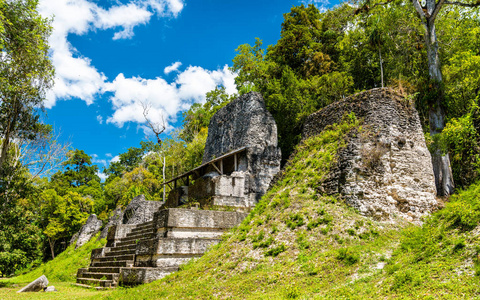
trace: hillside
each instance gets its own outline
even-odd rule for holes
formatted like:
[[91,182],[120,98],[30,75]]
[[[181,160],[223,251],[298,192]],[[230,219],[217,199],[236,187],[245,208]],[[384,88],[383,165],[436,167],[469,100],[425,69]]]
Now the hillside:
[[323,180],[334,160],[338,149],[345,146],[345,139],[353,128],[361,131],[361,123],[351,114],[339,125],[328,127],[322,134],[308,139],[299,146],[280,179],[244,221],[241,225],[226,235],[223,242],[216,246],[201,258],[186,265],[178,272],[160,281],[130,289],[121,289],[105,296],[109,299],[116,298],[169,299],[254,298],[333,298],[363,299],[372,298],[433,298],[451,299],[479,297],[478,276],[478,241],[480,213],[479,201],[480,185],[476,185],[452,198],[445,208],[426,220],[422,226],[418,227],[399,220],[395,223],[378,222],[363,216],[334,197],[328,197],[318,194],[313,187]]
[[[361,215],[338,199],[321,195],[314,189],[322,181],[335,161],[337,151],[346,145],[346,141],[353,133],[362,131],[361,122],[352,114],[345,117],[341,124],[328,127],[319,135],[305,140],[297,149],[278,180],[242,224],[225,235],[223,242],[214,247],[201,258],[185,265],[180,271],[153,283],[131,288],[122,288],[112,291],[85,291],[60,283],[61,291],[56,296],[85,299],[157,299],[161,298],[174,299],[312,299],[363,299],[374,298],[470,299],[479,298],[478,276],[480,272],[479,254],[480,184],[475,185],[451,198],[444,208],[425,220],[422,226],[414,226],[398,218],[393,222],[380,222]],[[96,246],[90,243],[76,252],[68,249],[53,261],[28,274],[10,281],[9,285],[30,280],[43,272],[55,282],[73,282],[73,276],[68,271],[79,257],[87,258],[88,250]],[[14,296],[14,289],[4,294],[5,299]],[[40,293],[27,297],[42,298],[47,295]]]

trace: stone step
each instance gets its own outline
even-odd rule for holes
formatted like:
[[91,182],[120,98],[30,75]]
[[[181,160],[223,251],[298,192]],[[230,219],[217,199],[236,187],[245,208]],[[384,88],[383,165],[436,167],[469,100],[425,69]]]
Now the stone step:
[[135,244],[131,244],[124,246],[118,246],[112,247],[110,248],[110,252],[114,251],[118,251],[135,250],[136,248],[136,244],[134,243]]
[[100,279],[105,280],[113,280],[117,281],[118,280],[119,272],[117,273],[109,273],[91,272],[85,272],[82,274],[82,278]]
[[127,261],[134,260],[135,255],[133,254],[129,254],[125,255],[109,256],[107,256],[96,259],[101,262],[114,261],[112,262],[119,261]]
[[149,222],[142,223],[137,225],[133,230],[143,230],[147,228],[152,228],[153,230],[154,223],[153,221],[149,221]]
[[92,286],[104,287],[105,288],[115,287],[116,285],[113,280],[91,279],[93,278],[77,278],[77,283],[84,284]]
[[98,286],[93,286],[86,284],[76,283],[72,283],[72,285],[84,288],[94,289],[99,290],[104,290],[109,288]]
[[128,246],[132,247],[134,246],[136,247],[137,242],[136,240],[132,240],[130,241],[122,242],[118,242],[116,243],[114,248],[120,247],[124,247]]
[[92,262],[91,267],[95,267],[93,268],[100,267],[129,267],[133,266],[134,262],[133,260],[128,260],[126,261],[100,261]]
[[147,239],[151,239],[153,236],[153,234],[149,234],[151,235],[135,235],[128,237],[127,237],[120,239],[120,243],[131,242],[135,242]]
[[119,256],[130,255],[134,255],[135,253],[135,249],[123,250],[117,250],[115,249],[111,251],[106,253],[104,256],[104,257],[108,257],[115,256],[115,257]]
[[153,227],[151,228],[150,228],[142,230],[135,230],[135,229],[130,232],[126,234],[126,237],[128,237],[142,235],[150,235],[154,233],[154,231]]
[[97,273],[119,273],[121,267],[92,267],[92,266],[88,268],[88,272]]

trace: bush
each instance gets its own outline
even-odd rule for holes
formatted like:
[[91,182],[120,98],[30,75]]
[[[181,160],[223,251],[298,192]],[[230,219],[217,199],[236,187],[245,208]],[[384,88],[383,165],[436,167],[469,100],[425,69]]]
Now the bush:
[[358,252],[352,248],[347,248],[349,247],[345,248],[342,248],[338,249],[338,252],[336,257],[338,260],[342,260],[347,265],[352,265],[358,262],[360,258],[360,256]]

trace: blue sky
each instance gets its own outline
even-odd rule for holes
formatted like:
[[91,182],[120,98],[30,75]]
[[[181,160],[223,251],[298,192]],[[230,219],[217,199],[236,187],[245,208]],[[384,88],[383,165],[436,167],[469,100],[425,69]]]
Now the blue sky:
[[150,108],[148,116],[152,121],[158,121],[164,116],[168,127],[167,134],[181,125],[181,115],[192,103],[204,101],[205,93],[218,85],[224,85],[229,93],[235,93],[234,79],[235,75],[228,70],[235,55],[235,49],[241,44],[248,43],[253,44],[256,37],[262,38],[264,45],[274,44],[279,39],[283,13],[289,12],[291,7],[303,3],[312,3],[323,7],[333,5],[324,1],[272,0],[243,1],[217,0],[144,0],[128,1],[106,0],[40,0],[40,12],[45,16],[53,17],[53,32],[50,38],[51,57],[56,70],[55,86],[48,92],[46,104],[47,114],[45,121],[55,127],[56,131],[61,133],[61,141],[70,142],[73,148],[81,149],[92,156],[101,169],[119,154],[151,137],[144,123],[142,103],[148,104]]

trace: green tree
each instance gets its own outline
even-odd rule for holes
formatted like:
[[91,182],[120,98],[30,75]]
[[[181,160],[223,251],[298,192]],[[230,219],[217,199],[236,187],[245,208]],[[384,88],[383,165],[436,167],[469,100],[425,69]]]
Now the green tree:
[[284,160],[292,153],[295,144],[299,142],[304,119],[313,112],[351,93],[353,85],[352,77],[347,73],[337,68],[337,64],[326,51],[338,58],[332,37],[336,33],[328,32],[323,26],[320,13],[314,5],[292,7],[289,13],[284,14],[284,20],[281,31],[281,37],[276,44],[268,47],[266,53],[262,48],[262,41],[257,38],[254,47],[247,44],[241,45],[237,48],[238,55],[234,58],[232,69],[239,73],[235,80],[239,92],[255,90],[263,94],[267,108],[271,112],[277,123],[279,142]]
[[60,239],[68,240],[74,233],[78,231],[85,222],[92,211],[94,202],[90,197],[85,197],[73,191],[68,191],[65,195],[61,196],[53,189],[47,189],[41,193],[40,198],[41,204],[40,208],[41,214],[41,222],[44,233],[47,236],[50,247],[52,258],[55,258],[55,248],[56,242]]
[[45,96],[45,90],[51,87],[53,76],[53,67],[48,56],[49,47],[47,41],[51,32],[50,21],[41,17],[37,10],[38,0],[0,0],[0,50],[2,54],[0,60],[0,138],[2,142],[0,156],[0,177],[4,177],[11,170],[7,163],[11,142],[16,139],[23,139],[32,140],[36,138],[36,134],[41,128],[39,122],[38,107],[42,107]]

